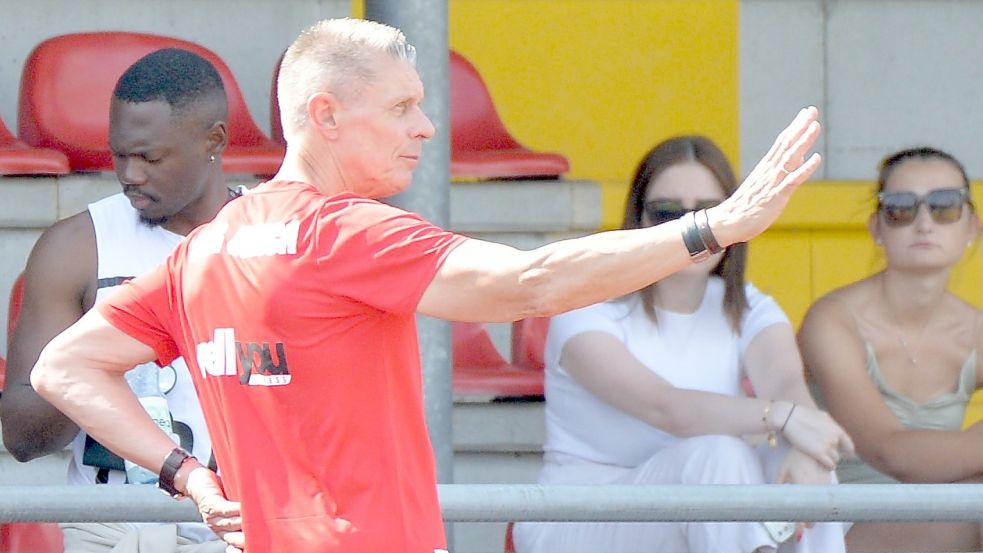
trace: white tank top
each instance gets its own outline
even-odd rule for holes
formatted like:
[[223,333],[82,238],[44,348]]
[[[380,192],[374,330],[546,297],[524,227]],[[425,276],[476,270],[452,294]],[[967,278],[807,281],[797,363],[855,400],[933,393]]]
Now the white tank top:
[[[89,205],[88,209],[94,226],[97,252],[97,283],[96,302],[102,301],[111,294],[116,286],[160,265],[184,237],[157,226],[152,228],[140,221],[138,213],[123,194],[116,194]],[[174,423],[174,432],[180,436],[182,446],[203,462],[212,464],[212,450],[204,419],[188,369],[183,359],[179,358],[161,370],[161,383]],[[81,431],[72,444],[72,459],[68,471],[69,484],[125,483],[125,472],[104,466],[122,466],[122,460],[87,438]],[[178,534],[194,541],[199,542],[218,538],[203,524],[178,524]]]

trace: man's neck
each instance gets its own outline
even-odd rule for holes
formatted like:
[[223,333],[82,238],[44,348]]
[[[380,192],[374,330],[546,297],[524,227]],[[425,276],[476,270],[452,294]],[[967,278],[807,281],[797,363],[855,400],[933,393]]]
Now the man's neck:
[[171,217],[162,227],[171,232],[184,236],[188,234],[195,228],[212,220],[222,207],[237,195],[227,187],[224,177],[209,185],[207,193],[180,212]]

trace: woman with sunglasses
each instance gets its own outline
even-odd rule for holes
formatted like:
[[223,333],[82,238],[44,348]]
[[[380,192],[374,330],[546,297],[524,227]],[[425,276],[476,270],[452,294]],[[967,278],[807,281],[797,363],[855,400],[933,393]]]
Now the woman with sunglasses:
[[[931,147],[898,151],[881,163],[878,179],[877,210],[868,220],[869,232],[885,254],[886,268],[877,274],[827,294],[812,306],[798,334],[806,366],[826,406],[856,441],[858,458],[840,464],[839,477],[843,483],[941,483],[979,480],[983,475],[983,424],[961,431],[965,408],[983,373],[977,353],[981,340],[981,311],[954,296],[947,288],[948,275],[980,231],[969,195],[969,182],[961,163],[949,154]],[[872,522],[855,524],[846,536],[850,551],[979,551],[981,547],[978,523],[892,523]]]
[[[805,384],[792,328],[777,303],[743,281],[747,245],[739,244],[685,269],[640,292],[552,318],[546,348],[546,450],[540,484],[758,484],[772,482],[828,485],[839,457],[853,451],[849,437],[827,414],[816,409]],[[843,525],[831,522],[806,529],[787,523],[517,523],[513,535],[518,553],[573,552],[641,553],[645,552],[744,553],[775,550],[779,543],[791,539],[797,552],[843,552]],[[738,187],[724,154],[707,137],[687,136],[666,140],[648,153],[637,170],[626,207],[623,228],[648,227],[679,218],[719,203]],[[741,386],[747,378],[758,396],[748,398]],[[758,448],[741,438],[746,435],[760,435]]]

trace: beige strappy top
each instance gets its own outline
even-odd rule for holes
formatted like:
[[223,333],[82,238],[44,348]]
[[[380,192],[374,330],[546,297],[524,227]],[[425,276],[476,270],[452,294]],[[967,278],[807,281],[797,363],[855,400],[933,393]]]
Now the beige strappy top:
[[[895,390],[885,381],[870,342],[864,339],[864,347],[867,351],[867,371],[887,405],[906,428],[917,428],[931,430],[957,430],[962,427],[963,418],[966,413],[966,404],[976,388],[976,349],[971,350],[959,372],[959,381],[955,391],[939,395],[923,403],[919,403]],[[896,483],[896,480],[876,470],[858,457],[841,462],[835,471],[841,483],[860,484],[877,484]],[[978,328],[980,319],[978,316],[975,324]]]

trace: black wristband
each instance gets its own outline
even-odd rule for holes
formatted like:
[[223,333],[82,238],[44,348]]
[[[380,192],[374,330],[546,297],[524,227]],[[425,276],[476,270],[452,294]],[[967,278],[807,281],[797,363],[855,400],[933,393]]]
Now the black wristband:
[[710,227],[707,211],[708,210],[704,209],[693,216],[698,229],[700,237],[706,246],[711,255],[724,251],[717,241]]
[[165,459],[158,479],[158,488],[172,497],[176,499],[184,498],[184,494],[178,491],[175,486],[174,480],[181,466],[189,459],[195,458],[188,452],[180,447],[175,447],[168,455]]
[[694,263],[702,262],[710,256],[710,252],[706,244],[700,234],[696,221],[696,212],[687,212],[678,220],[682,225],[681,236],[690,256],[690,260]]

